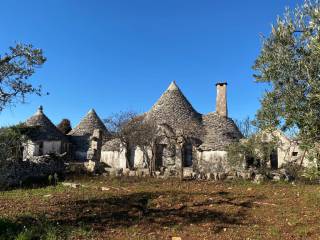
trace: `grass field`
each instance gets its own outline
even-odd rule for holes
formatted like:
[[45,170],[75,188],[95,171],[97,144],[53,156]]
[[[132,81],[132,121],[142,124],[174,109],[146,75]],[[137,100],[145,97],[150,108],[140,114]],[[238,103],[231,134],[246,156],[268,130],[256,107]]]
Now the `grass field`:
[[172,239],[172,237],[181,237],[181,239],[320,239],[320,185],[310,185],[283,183],[268,183],[257,185],[247,182],[219,182],[167,180],[142,178],[131,178],[115,179],[98,177],[72,179],[83,186],[73,188],[60,185],[35,189],[27,189],[6,191],[0,193],[0,239],[133,239]]

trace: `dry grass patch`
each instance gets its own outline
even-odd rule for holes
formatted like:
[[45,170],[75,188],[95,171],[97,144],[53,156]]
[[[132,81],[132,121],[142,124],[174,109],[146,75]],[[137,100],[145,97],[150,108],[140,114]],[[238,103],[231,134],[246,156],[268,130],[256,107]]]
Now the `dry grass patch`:
[[[21,222],[21,217],[27,217],[35,225],[39,224],[39,219],[43,219],[48,229],[62,239],[170,239],[174,236],[178,236],[184,239],[319,239],[318,234],[320,230],[319,219],[320,187],[316,185],[296,185],[281,183],[269,183],[258,185],[246,182],[218,182],[180,181],[176,179],[165,180],[146,178],[124,178],[120,179],[96,177],[72,179],[83,186],[76,188],[65,187],[60,184],[56,187],[7,191],[0,194],[0,218],[13,224],[25,224],[31,227],[30,223]],[[0,224],[0,238],[2,233]]]

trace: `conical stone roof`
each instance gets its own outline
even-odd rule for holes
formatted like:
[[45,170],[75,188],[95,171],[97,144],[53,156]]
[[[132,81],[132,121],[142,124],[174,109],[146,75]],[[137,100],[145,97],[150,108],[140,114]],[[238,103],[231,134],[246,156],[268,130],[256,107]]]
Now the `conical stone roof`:
[[96,128],[102,131],[102,133],[105,137],[110,135],[106,127],[101,120],[93,108],[87,114],[74,129],[72,129],[68,135],[75,136],[91,136]]
[[26,132],[28,133],[26,135],[33,140],[37,141],[50,140],[63,140],[67,141],[67,140],[66,136],[62,133],[60,131],[50,120],[43,112],[43,110],[42,106],[40,106],[36,113],[31,117],[24,123],[26,127],[31,127],[33,128]]
[[200,150],[207,151],[227,150],[227,146],[243,137],[236,125],[231,118],[221,116],[215,112],[204,115],[197,112],[183,94],[175,82],[172,82],[168,88],[147,114],[146,117],[153,119],[159,124],[167,124],[175,129],[183,128],[188,125],[196,128],[194,132],[200,132],[200,139],[202,143],[199,147]]
[[169,125],[173,128],[177,129],[191,122],[199,123],[200,125],[201,119],[201,115],[193,107],[181,91],[174,81],[173,81],[159,99],[153,106],[147,114],[147,118],[153,119],[159,124],[165,123]]
[[204,136],[202,138],[202,144],[199,149],[206,150],[210,150],[214,151],[219,150],[227,150],[228,146],[232,143],[238,141],[243,137],[241,133],[236,125],[232,119],[221,116],[218,113],[214,112],[202,116],[203,127],[205,132]]

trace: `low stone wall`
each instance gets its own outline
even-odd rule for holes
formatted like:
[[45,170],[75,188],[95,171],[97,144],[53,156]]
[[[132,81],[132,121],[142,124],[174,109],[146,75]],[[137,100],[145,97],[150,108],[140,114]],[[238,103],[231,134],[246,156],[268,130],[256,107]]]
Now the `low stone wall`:
[[0,189],[4,189],[10,187],[18,186],[28,181],[39,179],[46,179],[47,181],[49,175],[53,176],[56,172],[60,177],[64,172],[65,166],[64,167],[65,158],[64,154],[60,156],[52,155],[45,155],[47,156],[33,157],[32,159],[24,161],[6,161],[1,163],[0,168]]

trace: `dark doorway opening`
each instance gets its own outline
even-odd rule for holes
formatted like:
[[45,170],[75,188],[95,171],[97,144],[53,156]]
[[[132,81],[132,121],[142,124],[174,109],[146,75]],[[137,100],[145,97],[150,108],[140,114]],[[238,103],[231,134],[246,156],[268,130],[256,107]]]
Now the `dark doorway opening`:
[[193,163],[193,157],[192,144],[186,144],[183,149],[183,166],[186,167],[191,167]]
[[270,156],[270,164],[272,169],[278,169],[278,157],[277,150],[273,150],[273,151]]
[[163,154],[165,146],[164,144],[158,144],[156,147],[155,163],[155,169],[158,170],[163,166]]
[[44,143],[43,145],[43,142],[40,142],[39,145],[39,154],[37,155],[42,156],[44,154],[43,147]]

